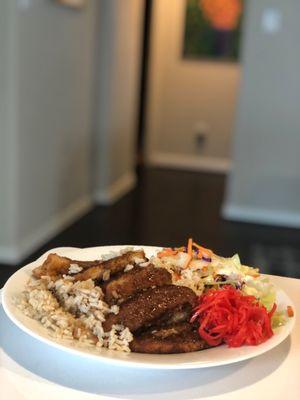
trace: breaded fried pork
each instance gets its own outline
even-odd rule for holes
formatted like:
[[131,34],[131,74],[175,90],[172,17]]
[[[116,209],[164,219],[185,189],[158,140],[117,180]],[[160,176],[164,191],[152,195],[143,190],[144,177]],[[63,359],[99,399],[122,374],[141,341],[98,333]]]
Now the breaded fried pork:
[[65,274],[68,274],[71,265],[76,266],[84,270],[100,264],[101,262],[100,260],[88,261],[83,261],[73,260],[69,258],[61,256],[54,253],[50,253],[44,263],[41,266],[37,267],[32,271],[34,276],[37,278],[41,278],[43,276],[48,276],[53,278],[60,277]]
[[139,335],[135,335],[133,340],[130,344],[131,351],[139,353],[166,354],[177,353],[183,353],[197,351],[205,349],[209,347],[207,343],[202,339],[200,337],[198,333],[191,324],[187,322],[184,322],[179,324],[175,324],[165,327],[152,328],[147,331],[142,333]]
[[124,270],[128,264],[141,263],[147,261],[145,254],[143,250],[139,250],[135,251],[129,251],[119,256],[102,262],[98,265],[90,267],[84,271],[74,275],[76,281],[81,280],[79,281],[90,279],[97,280],[101,280],[105,272],[109,272],[110,276],[115,274]]
[[113,314],[109,314],[103,325],[104,331],[109,331],[114,324],[121,324],[128,328],[132,333],[139,329],[148,327],[155,324],[156,321],[169,314],[174,310],[181,306],[190,305],[191,309],[196,305],[197,297],[195,293],[190,288],[181,286],[169,285],[153,288],[152,288],[138,294],[121,304],[119,312],[117,315]]
[[65,274],[68,274],[70,266],[74,265],[80,268],[81,271],[73,275],[76,280],[101,279],[105,271],[109,272],[112,275],[123,270],[129,263],[140,262],[146,261],[145,254],[142,250],[140,251],[130,251],[118,257],[113,258],[106,261],[97,260],[91,261],[81,261],[75,260],[53,253],[49,254],[47,258],[42,265],[36,268],[32,272],[35,278],[40,278],[43,276],[48,276],[54,279],[60,277]]
[[170,273],[165,269],[161,268],[157,268],[150,264],[150,265],[143,267],[137,266],[127,272],[123,273],[118,277],[107,283],[103,288],[105,295],[105,301],[109,304],[120,304],[133,295],[146,289],[159,286],[168,285],[172,283],[172,278]]

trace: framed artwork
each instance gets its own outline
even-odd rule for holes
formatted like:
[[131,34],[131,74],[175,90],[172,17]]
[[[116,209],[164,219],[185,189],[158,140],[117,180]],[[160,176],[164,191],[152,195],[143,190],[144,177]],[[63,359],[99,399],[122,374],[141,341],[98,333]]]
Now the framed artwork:
[[183,52],[183,58],[206,59],[218,61],[230,61],[237,62],[239,59],[239,48],[244,4],[244,0],[186,0],[185,21]]

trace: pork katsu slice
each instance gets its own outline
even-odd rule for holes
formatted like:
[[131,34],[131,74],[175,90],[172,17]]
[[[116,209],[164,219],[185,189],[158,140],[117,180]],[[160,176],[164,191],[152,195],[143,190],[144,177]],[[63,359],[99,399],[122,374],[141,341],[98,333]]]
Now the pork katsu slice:
[[70,259],[69,259],[65,257],[58,256],[57,254],[49,254],[47,258],[44,262],[43,264],[38,267],[34,268],[32,272],[34,277],[39,278],[43,276],[50,276],[52,277],[61,274],[67,273],[70,265]]
[[[188,322],[190,320],[192,313],[192,308],[191,304],[187,303],[186,304],[182,304],[173,309],[171,309],[165,313],[164,313],[162,317],[158,318],[155,322],[155,326],[161,327],[168,326],[184,322]],[[143,327],[142,329],[139,331],[143,331]]]
[[[85,261],[73,260],[69,258],[61,256],[57,254],[53,253],[49,254],[47,258],[41,266],[37,267],[32,271],[33,275],[37,278],[41,278],[43,276],[48,276],[52,278],[58,278],[65,274],[68,274],[71,265],[75,265],[79,267],[83,270],[79,273],[75,274],[76,280],[85,280],[90,278],[81,279],[81,277],[86,270],[90,271],[86,274],[89,275],[94,271],[105,269],[116,268],[122,263],[122,268],[120,270],[128,264],[130,260],[146,261],[144,251],[139,251],[135,252],[131,251],[133,252],[128,252],[121,256],[105,261],[97,260],[89,261]],[[133,256],[128,253],[134,253]]]
[[139,335],[134,335],[134,337],[130,344],[130,348],[132,352],[142,353],[161,354],[184,353],[202,350],[211,347],[202,339],[201,339],[198,333],[189,322],[182,322],[184,323],[174,324],[168,327],[156,328],[152,328],[145,332]]
[[118,314],[109,314],[108,318],[104,321],[103,325],[104,331],[109,331],[114,324],[121,324],[126,327],[128,327],[131,332],[135,332],[139,329],[148,327],[155,324],[155,321],[161,319],[165,314],[169,314],[179,306],[190,305],[193,309],[197,301],[197,296],[190,288],[181,286],[169,285],[153,288],[137,294],[120,305],[120,309]]
[[168,285],[172,283],[172,278],[170,273],[165,269],[161,268],[157,268],[150,264],[149,266],[143,267],[135,267],[129,271],[124,273],[120,276],[108,282],[103,288],[105,295],[105,301],[109,304],[120,304],[127,299],[136,293],[153,287]]
[[92,266],[99,265],[100,261],[99,260],[91,261],[80,261],[69,259],[71,258],[64,257],[54,253],[50,253],[47,258],[42,265],[36,268],[32,271],[33,275],[37,278],[41,278],[43,276],[48,276],[53,278],[61,276],[64,274],[68,274],[69,269],[71,265],[77,265],[83,269],[89,268]]
[[145,254],[143,250],[139,250],[135,251],[129,251],[119,256],[106,260],[95,266],[93,266],[79,273],[74,275],[75,281],[81,281],[89,279],[97,280],[101,280],[103,278],[103,274],[107,271],[109,271],[110,276],[115,274],[124,270],[127,265],[130,264],[141,263],[147,261]]
[[74,264],[75,264],[83,268],[84,269],[86,269],[93,266],[99,265],[102,261],[100,260],[87,261],[77,260],[71,260],[71,263]]

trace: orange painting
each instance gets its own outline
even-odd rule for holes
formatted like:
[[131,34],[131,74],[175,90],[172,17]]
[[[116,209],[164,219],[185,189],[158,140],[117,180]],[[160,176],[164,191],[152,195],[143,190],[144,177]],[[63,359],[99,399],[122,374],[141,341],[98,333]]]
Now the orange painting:
[[186,0],[186,16],[185,27],[184,48],[183,52],[185,57],[202,58],[207,58],[219,60],[238,60],[239,54],[239,46],[243,8],[244,7],[243,0]]

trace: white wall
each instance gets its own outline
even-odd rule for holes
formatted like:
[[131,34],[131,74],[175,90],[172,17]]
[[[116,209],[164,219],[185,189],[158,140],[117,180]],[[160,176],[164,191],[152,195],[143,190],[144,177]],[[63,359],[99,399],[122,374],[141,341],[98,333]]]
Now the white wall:
[[[299,15],[300,11],[300,3],[295,0],[268,0],[264,1],[254,0],[248,3],[244,49],[244,70],[241,88],[241,97],[234,143],[234,167],[228,183],[224,212],[225,217],[231,219],[300,227],[300,160],[299,156],[300,142],[300,118],[299,114],[300,94],[300,84],[299,73],[300,53],[298,42],[300,35]],[[267,34],[262,28],[262,16],[267,9],[278,10],[281,22],[278,32]]]
[[[5,110],[1,108],[6,115],[1,126],[1,151],[5,154],[0,163],[6,163],[1,170],[1,199],[0,214],[1,218],[0,255],[3,260],[14,262],[55,233],[76,216],[87,210],[91,203],[90,160],[91,136],[91,107],[93,100],[93,70],[95,10],[95,2],[90,0],[82,11],[76,11],[62,7],[51,1],[32,0],[27,8],[21,8],[18,1],[1,2],[0,16],[5,20],[1,27],[1,61],[7,68],[1,76],[4,80],[9,95]],[[5,90],[1,95],[1,104],[7,102]]]
[[135,184],[134,166],[135,156],[136,124],[142,32],[142,23],[144,0],[88,0],[84,9],[76,10],[58,5],[54,0],[33,0],[26,2],[13,0],[0,2],[0,57],[1,61],[0,84],[0,262],[17,262],[86,211],[95,200],[101,204],[114,202]]
[[14,239],[15,231],[15,213],[17,198],[15,189],[17,156],[13,151],[16,139],[15,130],[15,115],[13,109],[15,98],[15,57],[16,51],[15,47],[16,17],[14,7],[14,3],[10,1],[2,1],[0,4],[0,99],[0,200],[0,253],[4,254],[8,256],[10,252],[10,245]]
[[[236,102],[240,71],[239,65],[232,63],[216,63],[183,59],[181,55],[184,32],[185,6],[185,0],[154,0],[153,21],[151,41],[151,59],[149,79],[149,100],[147,114],[147,158],[150,163],[155,164],[201,167],[214,167],[226,170],[229,164],[231,135],[235,116]],[[206,144],[200,152],[195,145],[195,128],[199,121],[205,121],[210,128]]]
[[140,63],[141,59],[144,0],[102,0],[100,8],[99,42],[97,56],[98,66],[97,71],[99,72],[97,86],[98,99],[95,112],[95,129],[97,133],[94,148],[95,153],[94,180],[96,200],[101,203],[109,203],[116,200],[127,191],[132,188],[135,182],[135,151],[137,128],[138,104],[139,100],[138,96],[140,80]]

